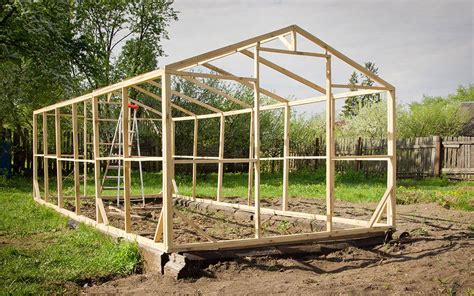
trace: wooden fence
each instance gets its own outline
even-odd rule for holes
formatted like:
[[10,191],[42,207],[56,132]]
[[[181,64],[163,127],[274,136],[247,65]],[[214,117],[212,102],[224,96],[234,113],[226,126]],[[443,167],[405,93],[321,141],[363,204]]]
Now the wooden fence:
[[[442,174],[454,179],[474,179],[474,137],[426,137],[402,139],[397,140],[397,177],[402,178],[437,176]],[[12,175],[31,175],[32,163],[32,153],[31,132],[26,129],[19,131],[14,131],[2,128],[0,135],[0,172],[8,166]],[[349,138],[336,139],[336,154],[341,155],[377,155],[386,154],[387,143],[385,139]],[[386,161],[336,161],[336,171],[345,172],[351,170],[371,173],[386,172]],[[289,156],[325,156],[325,138],[317,138],[314,142],[301,147],[292,145]],[[290,167],[292,171],[303,169],[317,169],[325,166],[325,159],[299,159],[290,161]],[[262,169],[268,171],[281,171],[282,161],[262,161]],[[153,143],[144,143],[141,148],[152,155],[158,153],[159,144],[153,147]],[[145,170],[159,170],[162,166],[157,163],[145,163]],[[65,162],[64,171],[72,171],[72,162]],[[68,148],[71,137],[64,135],[64,146]],[[243,165],[235,169],[244,171],[248,169]],[[55,162],[51,162],[50,170],[55,171]],[[10,160],[5,161],[8,155]],[[40,167],[43,162],[39,162]]]

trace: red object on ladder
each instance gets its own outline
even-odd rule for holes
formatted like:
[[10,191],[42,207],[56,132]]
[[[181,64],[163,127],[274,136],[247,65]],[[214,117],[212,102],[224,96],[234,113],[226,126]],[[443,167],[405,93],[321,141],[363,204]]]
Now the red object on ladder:
[[137,104],[129,103],[128,105],[128,109],[129,108],[137,110],[139,109],[139,106]]

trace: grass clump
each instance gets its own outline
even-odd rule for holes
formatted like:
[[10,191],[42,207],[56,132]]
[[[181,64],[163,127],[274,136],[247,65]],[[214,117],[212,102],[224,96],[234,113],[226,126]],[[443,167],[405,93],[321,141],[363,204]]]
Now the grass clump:
[[129,242],[118,242],[88,226],[80,224],[76,229],[70,229],[67,225],[67,219],[54,211],[45,207],[35,204],[31,198],[30,183],[22,179],[15,179],[0,188],[0,258],[0,294],[47,294],[69,292],[76,290],[85,283],[92,282],[99,282],[107,279],[132,273],[136,271],[140,264],[138,244]]

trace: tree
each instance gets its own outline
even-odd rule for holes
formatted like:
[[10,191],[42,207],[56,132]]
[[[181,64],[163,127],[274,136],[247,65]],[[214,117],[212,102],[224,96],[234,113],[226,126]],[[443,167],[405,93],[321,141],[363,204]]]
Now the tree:
[[[365,106],[380,102],[381,99],[379,94],[368,94],[370,95],[357,96],[351,97],[346,99],[345,104],[342,109],[342,113],[345,118],[349,118],[357,115],[360,109]],[[354,71],[349,79],[349,83],[352,85],[359,85],[359,79],[361,79],[361,85],[366,86],[370,86],[374,85],[374,81],[367,76],[363,74],[358,74]],[[378,69],[375,65],[375,63],[370,62],[366,62],[364,67],[371,72],[377,75],[378,73]],[[351,91],[358,90],[356,89],[351,89]]]
[[[163,0],[146,1],[142,0],[110,0],[106,1],[84,0],[76,3],[77,16],[76,20],[78,37],[88,43],[88,48],[82,52],[82,59],[78,60],[77,67],[79,73],[84,80],[86,88],[98,88],[128,77],[152,70],[156,68],[157,62],[156,58],[164,54],[161,45],[161,40],[168,37],[166,29],[170,22],[177,19],[177,13],[172,7],[173,1]],[[120,52],[120,46],[124,47]]]
[[457,90],[455,94],[451,94],[446,97],[435,97],[425,96],[421,102],[412,103],[402,110],[399,116],[397,125],[398,131],[397,130],[398,137],[417,137],[437,135],[442,136],[457,136],[469,120],[467,112],[460,109],[460,104],[465,101],[470,101],[474,100],[474,85],[472,84],[467,87],[460,86]]

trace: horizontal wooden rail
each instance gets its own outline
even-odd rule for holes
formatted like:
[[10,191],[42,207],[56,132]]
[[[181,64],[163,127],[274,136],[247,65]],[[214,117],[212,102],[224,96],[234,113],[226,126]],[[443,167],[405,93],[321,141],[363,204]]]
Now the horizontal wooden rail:
[[239,81],[246,81],[253,82],[257,81],[255,78],[230,75],[218,75],[206,73],[196,72],[176,71],[166,70],[170,74],[178,76],[189,77],[198,77],[216,79],[230,80]]
[[332,159],[337,160],[357,161],[384,161],[389,160],[393,157],[386,155],[363,155],[359,156],[337,156]]
[[211,164],[216,163],[214,164],[223,163],[243,163],[256,162],[256,160],[255,159],[241,158],[232,158],[230,159],[181,159],[173,160],[173,163],[178,164],[191,164],[195,163],[200,164]]
[[308,56],[325,58],[329,57],[329,55],[322,53],[309,52],[301,51],[286,50],[280,49],[270,48],[264,47],[260,47],[260,51],[274,53],[287,54],[291,55],[295,55]]

